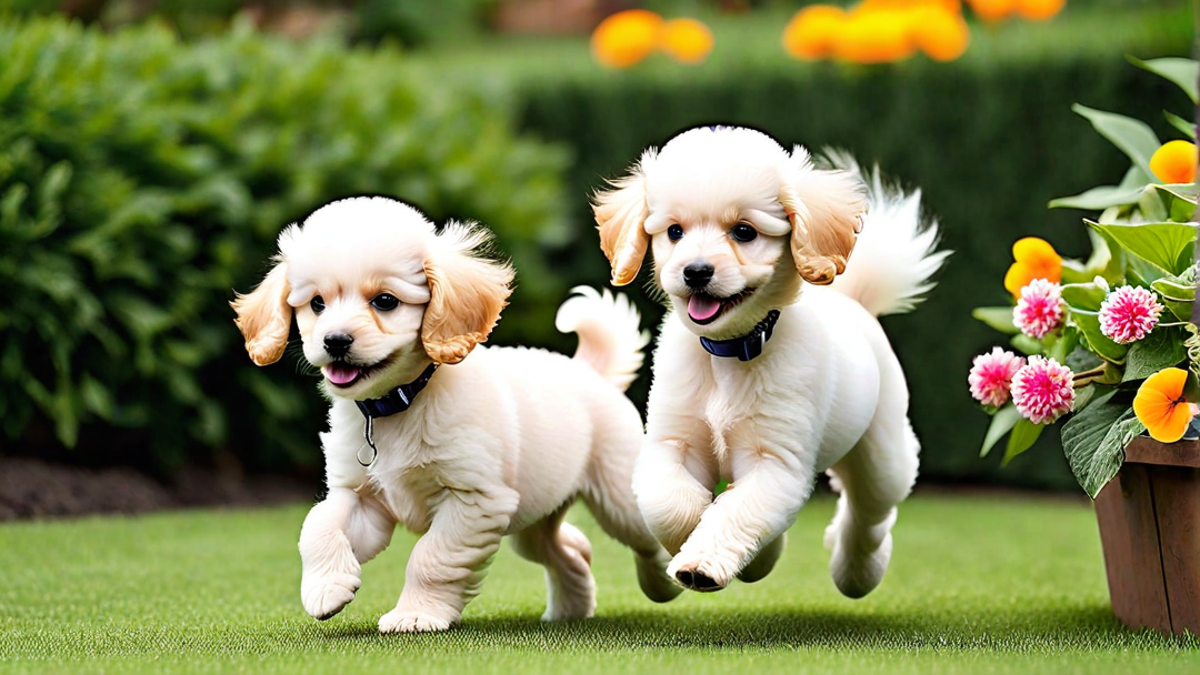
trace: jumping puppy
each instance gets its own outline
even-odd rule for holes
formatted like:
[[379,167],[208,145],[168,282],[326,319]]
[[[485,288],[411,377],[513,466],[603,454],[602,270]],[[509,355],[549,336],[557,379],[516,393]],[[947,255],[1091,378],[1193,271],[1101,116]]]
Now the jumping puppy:
[[536,349],[475,347],[487,338],[506,303],[513,274],[509,265],[482,257],[491,236],[480,227],[449,223],[439,232],[417,209],[391,199],[362,197],[332,202],[281,232],[275,266],[256,289],[232,302],[252,360],[260,366],[276,362],[284,353],[293,313],[301,333],[305,360],[323,373],[321,387],[331,402],[328,432],[321,435],[329,494],[307,516],[298,542],[303,564],[301,595],[305,610],[317,619],[328,619],[347,605],[360,587],[360,567],[387,547],[397,522],[422,536],[410,555],[404,588],[395,609],[378,620],[382,633],[445,630],[455,623],[478,588],[503,535],[511,535],[518,554],[545,567],[549,599],[545,621],[589,617],[596,607],[589,540],[562,518],[574,499],[581,496],[605,531],[635,551],[639,582],[650,599],[665,602],[679,593],[664,571],[668,558],[640,517],[628,486],[643,430],[637,410],[621,392],[634,380],[646,339],[626,298],[583,289],[559,308],[557,328],[580,335],[576,359]]
[[[836,516],[824,535],[834,582],[847,597],[861,597],[879,585],[890,559],[896,507],[909,493],[917,474],[919,446],[907,418],[908,393],[904,375],[876,316],[909,311],[933,285],[929,279],[949,253],[936,251],[936,226],[919,227],[919,197],[883,188],[877,174],[869,190],[852,162],[842,170],[817,170],[802,146],[788,151],[767,135],[745,128],[711,127],[682,132],[659,151],[647,150],[624,178],[596,196],[594,209],[603,250],[611,263],[613,285],[625,285],[636,277],[647,248],[653,246],[654,280],[671,304],[656,348],[645,441],[633,478],[638,504],[652,532],[674,557],[667,570],[681,585],[701,592],[724,589],[735,576],[753,582],[771,571],[784,546],[785,534],[811,493],[817,473],[828,470],[840,495]],[[714,487],[724,479],[729,487],[714,500]]]

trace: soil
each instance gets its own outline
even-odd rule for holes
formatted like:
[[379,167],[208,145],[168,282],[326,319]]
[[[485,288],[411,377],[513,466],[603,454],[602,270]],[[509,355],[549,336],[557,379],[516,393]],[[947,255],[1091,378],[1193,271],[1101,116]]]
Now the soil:
[[314,501],[322,489],[320,484],[279,476],[249,476],[225,475],[208,469],[191,469],[181,472],[168,482],[159,481],[130,468],[91,469],[44,462],[35,459],[0,457],[0,521],[81,516],[95,514],[134,514],[169,509],[221,506],[252,506]]

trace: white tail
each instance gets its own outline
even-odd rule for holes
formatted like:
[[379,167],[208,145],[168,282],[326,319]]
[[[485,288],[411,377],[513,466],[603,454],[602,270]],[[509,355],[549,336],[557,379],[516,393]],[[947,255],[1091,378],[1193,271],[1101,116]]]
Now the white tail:
[[555,327],[562,333],[576,332],[579,337],[579,345],[574,356],[590,365],[616,387],[623,391],[635,380],[644,358],[643,349],[649,341],[649,334],[641,330],[639,313],[626,296],[583,286],[572,288],[572,295],[558,308]]
[[939,234],[936,220],[930,219],[922,223],[920,211],[920,189],[907,194],[898,186],[884,185],[877,166],[868,178],[853,159],[842,153],[828,153],[830,162],[836,167],[859,175],[868,186],[869,204],[863,227],[844,273],[838,276],[831,285],[833,289],[856,300],[875,316],[904,313],[913,310],[936,284],[930,279],[942,266],[952,251],[938,250]]

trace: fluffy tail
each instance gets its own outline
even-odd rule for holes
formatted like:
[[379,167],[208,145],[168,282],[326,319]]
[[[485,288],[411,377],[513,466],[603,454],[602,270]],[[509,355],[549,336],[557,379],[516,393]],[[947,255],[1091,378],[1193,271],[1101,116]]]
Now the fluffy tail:
[[875,316],[904,313],[913,310],[936,284],[930,279],[941,267],[951,252],[937,249],[939,234],[936,220],[928,219],[922,223],[920,211],[920,189],[907,194],[897,186],[884,184],[877,166],[868,177],[851,157],[841,153],[829,153],[829,161],[836,167],[859,175],[868,186],[869,204],[863,227],[844,273],[838,276],[830,287],[856,300]]
[[556,315],[556,328],[563,333],[576,332],[579,336],[579,345],[573,357],[586,362],[615,386],[624,391],[636,378],[644,358],[643,349],[649,340],[649,333],[641,330],[639,313],[625,295],[615,295],[607,290],[601,292],[591,287],[579,286],[572,289],[572,296],[561,305]]

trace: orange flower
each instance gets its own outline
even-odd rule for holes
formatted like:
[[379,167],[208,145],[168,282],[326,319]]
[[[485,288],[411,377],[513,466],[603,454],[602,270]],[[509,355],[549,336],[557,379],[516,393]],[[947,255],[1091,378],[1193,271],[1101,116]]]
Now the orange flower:
[[662,38],[664,51],[677,60],[689,64],[698,64],[706,60],[713,48],[714,40],[712,33],[706,25],[698,20],[686,18],[667,21],[663,28]]
[[632,66],[647,57],[659,47],[664,21],[658,14],[644,10],[626,10],[609,16],[600,23],[592,34],[591,46],[594,57],[604,65],[620,68]]
[[918,47],[933,60],[946,62],[957,59],[965,52],[970,40],[970,31],[965,21],[957,11],[950,11],[940,6],[932,5],[916,9],[910,18],[914,38]]
[[1193,183],[1196,177],[1198,157],[1197,146],[1191,142],[1180,140],[1173,140],[1162,145],[1152,156],[1149,162],[1149,166],[1154,175],[1166,183]]
[[985,21],[992,22],[998,21],[1007,17],[1016,9],[1016,0],[967,0],[975,14]]
[[857,10],[852,12],[833,41],[832,48],[834,55],[841,59],[857,63],[869,64],[895,62],[908,58],[916,49],[905,13],[891,10]]
[[1009,268],[1004,279],[1004,286],[1015,298],[1019,298],[1021,289],[1035,279],[1046,279],[1057,284],[1061,279],[1062,259],[1048,242],[1036,237],[1026,237],[1015,242],[1012,249],[1015,262]]
[[1197,412],[1197,406],[1186,401],[1183,393],[1188,374],[1185,370],[1173,367],[1164,369],[1146,379],[1139,388],[1133,403],[1133,409],[1137,417],[1146,427],[1153,439],[1167,443],[1178,441],[1182,437],[1191,421]]
[[783,37],[784,48],[793,57],[807,59],[818,59],[829,55],[836,37],[847,20],[846,12],[839,7],[824,5],[809,5],[795,14],[785,29]]
[[1045,21],[1053,17],[1059,13],[1066,4],[1066,0],[1016,0],[1016,11],[1022,18],[1032,21]]

